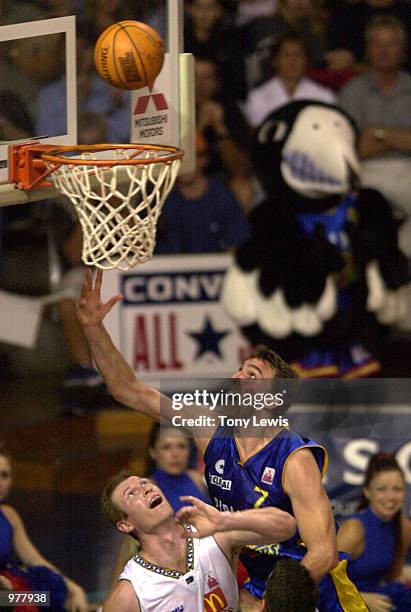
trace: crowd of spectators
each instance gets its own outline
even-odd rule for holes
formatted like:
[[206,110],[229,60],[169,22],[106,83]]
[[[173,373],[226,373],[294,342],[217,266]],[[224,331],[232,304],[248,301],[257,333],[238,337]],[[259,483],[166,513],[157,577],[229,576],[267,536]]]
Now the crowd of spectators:
[[[401,0],[185,0],[185,51],[194,53],[196,78],[197,166],[194,172],[179,179],[159,223],[157,253],[226,252],[247,237],[247,215],[259,197],[248,156],[252,132],[268,113],[292,100],[307,98],[338,104],[354,118],[359,130],[359,154],[362,161],[363,184],[380,189],[403,221],[400,246],[411,256],[411,1]],[[165,0],[0,0],[0,25],[71,15],[77,15],[78,143],[128,142],[130,93],[113,88],[99,78],[93,68],[93,47],[100,32],[112,23],[126,18],[149,22],[166,38]],[[65,98],[65,84],[59,72],[62,38],[54,36],[0,45],[0,141],[10,141],[43,134],[63,134],[66,128],[64,114],[58,111]],[[97,388],[102,382],[93,366],[89,349],[75,319],[74,299],[67,298],[60,303],[63,331],[73,362],[65,380],[65,390],[94,381]],[[54,205],[56,227],[64,239],[59,241],[64,281],[77,288],[81,279],[81,229],[68,211],[58,203]],[[169,475],[164,439],[152,437],[151,456],[157,463],[154,476],[172,483],[191,477],[190,487],[198,486],[186,468]],[[383,592],[377,579],[374,586],[364,585],[371,611],[395,595]],[[15,527],[2,506],[0,526],[8,530],[9,540]],[[344,541],[349,525],[341,533],[342,548],[350,551],[351,540]],[[77,586],[66,580],[72,596],[83,597]],[[19,213],[2,209],[6,224]],[[41,563],[55,569],[36,552],[32,566]],[[2,456],[4,473],[11,470],[7,456]],[[394,546],[387,564],[391,567],[395,553]],[[371,487],[368,506],[374,510]],[[25,546],[17,551],[25,561]],[[394,464],[388,471],[400,472]],[[356,517],[357,527],[363,515]],[[352,557],[358,561],[363,553]]]
[[[406,0],[336,0],[330,3],[319,0],[185,0],[184,5],[184,49],[194,54],[196,62],[196,107],[197,128],[204,138],[208,148],[208,161],[205,174],[218,176],[232,192],[245,213],[249,212],[258,196],[248,159],[251,131],[269,112],[293,99],[310,98],[333,103],[340,97],[340,103],[355,119],[361,132],[360,154],[364,159],[364,176],[367,183],[380,189],[396,205],[409,215],[409,185],[397,180],[398,172],[405,177],[404,166],[399,169],[398,160],[409,163],[410,139],[410,48],[411,8]],[[166,3],[158,0],[123,1],[115,0],[48,0],[15,2],[11,0],[0,0],[0,25],[75,14],[77,18],[77,80],[78,110],[99,114],[107,124],[107,142],[128,142],[130,93],[112,87],[98,77],[93,66],[93,47],[98,36],[109,24],[124,19],[138,19],[154,25],[166,39]],[[57,35],[12,42],[0,48],[0,65],[2,76],[0,118],[1,141],[27,135],[61,134],[66,132],[65,114],[60,111],[66,94],[64,79],[58,69],[63,38]],[[380,172],[380,163],[387,164],[388,172]],[[387,179],[381,187],[381,176]],[[216,247],[210,243],[209,252]]]
[[[228,251],[247,236],[247,215],[261,196],[261,189],[254,178],[248,155],[253,131],[269,112],[292,100],[306,98],[340,104],[355,120],[359,129],[359,153],[362,160],[363,184],[377,188],[385,195],[402,221],[401,246],[409,255],[411,248],[411,160],[411,99],[410,52],[411,5],[407,0],[238,0],[185,0],[184,5],[184,50],[194,54],[198,163],[195,173],[180,179],[170,197],[159,228],[158,253],[178,253]],[[114,0],[52,0],[30,1],[0,0],[0,25],[74,14],[77,18],[77,86],[79,121],[78,143],[103,141],[126,143],[129,139],[130,92],[114,88],[98,77],[93,66],[93,47],[99,34],[111,23],[124,19],[137,19],[155,26],[167,42],[165,2],[157,0],[126,1]],[[0,46],[0,69],[2,76],[0,96],[0,140],[6,141],[37,135],[64,134],[66,117],[60,108],[65,99],[65,82],[59,71],[62,37],[54,35],[12,42]],[[68,267],[77,265],[80,258],[81,232],[77,226],[71,237],[64,245],[63,261]],[[3,225],[7,225],[7,214],[20,214],[3,209]],[[80,360],[75,348],[72,352],[75,366]],[[91,362],[83,358],[81,362],[88,369]]]
[[[330,3],[319,0],[185,0],[184,5],[184,49],[194,54],[196,62],[196,110],[197,128],[207,144],[208,162],[203,169],[206,174],[216,176],[231,190],[245,214],[252,208],[257,196],[248,157],[251,131],[269,112],[293,99],[310,98],[333,103],[340,97],[340,103],[355,119],[361,132],[360,154],[364,159],[364,175],[367,183],[380,189],[397,206],[409,214],[409,185],[397,180],[398,172],[405,177],[404,167],[397,164],[400,159],[408,168],[410,147],[410,48],[411,8],[406,0],[336,0]],[[107,125],[107,142],[128,142],[130,93],[112,87],[98,77],[93,66],[93,47],[98,36],[109,24],[124,19],[137,19],[152,24],[166,39],[166,3],[158,0],[125,1],[113,0],[51,0],[15,2],[11,0],[0,0],[0,25],[74,14],[77,18],[77,81],[78,109],[100,115]],[[0,112],[0,139],[8,140],[27,135],[61,134],[66,132],[65,114],[60,111],[65,95],[65,81],[58,69],[63,39],[57,35],[12,42],[0,48],[0,67],[3,78]],[[380,163],[387,164],[388,172],[381,172]],[[207,251],[216,249],[212,240]],[[386,181],[381,187],[382,175]]]

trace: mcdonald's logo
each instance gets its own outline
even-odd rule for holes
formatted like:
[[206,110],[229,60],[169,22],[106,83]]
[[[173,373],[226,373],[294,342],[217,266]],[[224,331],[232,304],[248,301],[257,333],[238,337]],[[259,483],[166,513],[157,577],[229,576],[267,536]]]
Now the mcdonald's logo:
[[225,598],[224,594],[220,587],[219,587],[208,593],[204,595],[204,612],[222,612],[227,610],[227,602]]
[[134,115],[142,114],[146,113],[147,109],[150,99],[152,100],[157,111],[163,111],[168,109],[168,105],[166,100],[164,94],[160,93],[151,93],[153,88],[149,86],[150,93],[147,95],[140,96],[137,100],[134,110]]

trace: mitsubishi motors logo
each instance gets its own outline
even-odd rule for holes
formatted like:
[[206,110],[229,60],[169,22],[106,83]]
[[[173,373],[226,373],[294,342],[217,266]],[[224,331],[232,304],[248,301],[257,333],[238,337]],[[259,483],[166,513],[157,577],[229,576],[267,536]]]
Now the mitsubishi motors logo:
[[162,144],[169,140],[169,125],[171,110],[164,94],[153,91],[153,85],[148,87],[149,93],[141,95],[135,98],[136,101],[134,105],[133,115],[132,142],[146,142]]
[[146,95],[140,96],[137,100],[134,110],[134,115],[145,114],[147,110],[150,101],[151,99],[157,111],[164,111],[169,108],[167,102],[163,93],[152,93],[153,86],[152,84],[149,88],[150,93]]
[[132,91],[131,116],[131,142],[163,145],[179,141],[179,117],[178,98],[176,103],[173,98],[173,89],[171,81],[175,72],[169,61],[168,55],[166,54],[163,68],[154,83],[141,90]]

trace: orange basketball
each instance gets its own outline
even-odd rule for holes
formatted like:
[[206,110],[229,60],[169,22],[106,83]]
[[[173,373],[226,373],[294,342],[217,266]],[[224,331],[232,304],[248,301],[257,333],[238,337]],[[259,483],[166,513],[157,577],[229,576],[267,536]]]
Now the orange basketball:
[[164,59],[164,44],[158,33],[148,25],[137,21],[128,20],[115,23],[104,30],[97,40],[94,51],[94,60],[96,68],[100,76],[114,86],[123,89],[132,90],[141,88],[152,83],[161,71]]

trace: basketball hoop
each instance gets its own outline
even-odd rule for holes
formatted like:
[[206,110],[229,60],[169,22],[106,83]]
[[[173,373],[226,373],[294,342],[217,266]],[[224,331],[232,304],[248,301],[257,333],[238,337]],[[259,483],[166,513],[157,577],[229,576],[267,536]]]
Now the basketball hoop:
[[82,259],[85,264],[104,269],[116,268],[126,270],[151,259],[155,247],[157,223],[165,200],[175,182],[184,153],[176,147],[149,145],[121,145],[113,144],[64,146],[58,147],[51,145],[26,144],[11,147],[10,159],[11,175],[20,188],[31,189],[35,186],[51,185],[44,178],[50,177],[56,189],[68,197],[75,207],[83,232],[83,244]]

